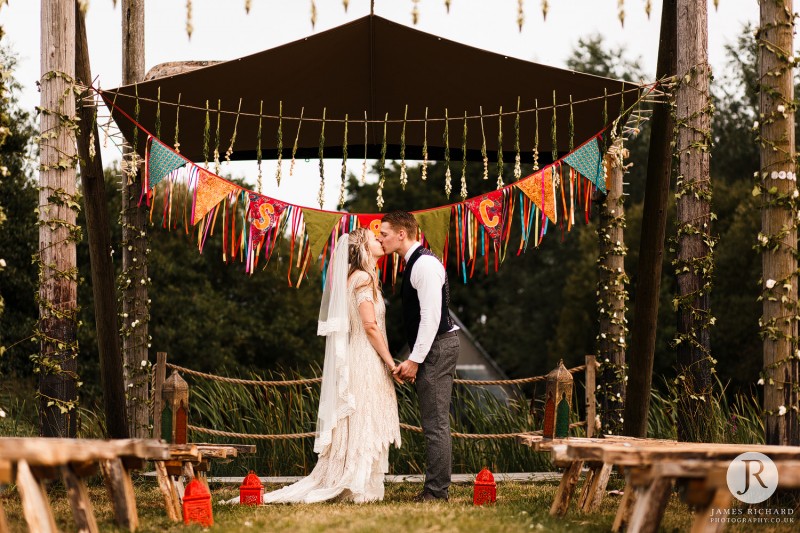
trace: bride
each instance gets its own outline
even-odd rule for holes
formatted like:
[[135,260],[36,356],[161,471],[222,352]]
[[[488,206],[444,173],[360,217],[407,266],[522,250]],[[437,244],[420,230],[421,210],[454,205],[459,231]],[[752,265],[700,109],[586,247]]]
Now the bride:
[[264,495],[264,503],[311,503],[329,500],[363,502],[382,500],[384,496],[384,475],[388,470],[389,446],[393,443],[398,448],[401,443],[396,395],[392,375],[395,365],[388,348],[385,324],[385,307],[376,272],[376,260],[385,253],[371,230],[359,228],[340,237],[331,260],[320,310],[318,334],[327,337],[314,450],[319,456],[318,461],[310,475],[291,485]]

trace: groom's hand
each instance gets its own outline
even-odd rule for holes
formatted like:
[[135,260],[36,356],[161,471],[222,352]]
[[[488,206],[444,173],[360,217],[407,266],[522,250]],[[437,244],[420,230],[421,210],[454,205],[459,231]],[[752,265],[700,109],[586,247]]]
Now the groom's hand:
[[419,365],[415,362],[410,360],[406,360],[398,365],[394,370],[393,374],[398,376],[405,381],[409,381],[413,382],[415,380]]

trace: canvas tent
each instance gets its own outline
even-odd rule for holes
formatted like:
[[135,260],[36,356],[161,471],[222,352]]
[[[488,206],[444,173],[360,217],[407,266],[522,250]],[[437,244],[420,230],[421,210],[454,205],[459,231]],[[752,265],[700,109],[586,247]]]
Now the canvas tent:
[[[461,159],[464,114],[468,114],[467,158],[479,161],[484,137],[490,161],[496,159],[499,142],[498,111],[501,105],[504,113],[516,111],[519,96],[521,109],[552,106],[554,90],[558,104],[593,100],[575,105],[574,138],[576,146],[603,130],[604,92],[608,93],[607,104],[609,120],[618,115],[621,107],[620,91],[625,91],[624,102],[633,103],[641,92],[638,85],[515,59],[448,40],[370,14],[342,26],[256,54],[179,74],[102,92],[107,104],[115,103],[114,117],[128,141],[132,140],[133,125],[122,112],[135,119],[138,92],[138,123],[154,134],[156,130],[157,101],[160,89],[160,136],[171,145],[175,137],[176,103],[180,96],[179,133],[180,153],[195,161],[203,161],[206,101],[210,110],[212,153],[215,139],[217,105],[231,113],[220,113],[220,158],[229,147],[240,99],[241,108],[231,160],[256,159],[260,104],[265,115],[278,115],[279,102],[283,103],[283,117],[282,125],[284,158],[290,156],[302,108],[304,118],[298,139],[298,158],[317,157],[320,142],[321,120],[325,108],[325,157],[341,157],[346,113],[353,122],[348,129],[348,157],[364,157],[364,115],[370,119],[366,155],[379,158],[383,139],[383,119],[402,120],[407,105],[406,159],[422,159],[422,143],[427,139],[430,159],[443,159],[445,108],[451,120],[449,130],[450,158]],[[519,121],[522,162],[531,161],[534,138],[535,113],[524,113]],[[539,147],[541,163],[550,162],[552,109],[539,112]],[[264,159],[277,158],[277,118],[263,118],[261,142]],[[557,107],[557,147],[560,155],[568,151],[569,106]],[[514,115],[505,115],[502,124],[504,161],[514,161]],[[387,123],[387,158],[399,158],[402,122]],[[423,118],[428,108],[427,135]],[[483,136],[479,108],[483,107]],[[141,152],[144,142],[136,144]]]

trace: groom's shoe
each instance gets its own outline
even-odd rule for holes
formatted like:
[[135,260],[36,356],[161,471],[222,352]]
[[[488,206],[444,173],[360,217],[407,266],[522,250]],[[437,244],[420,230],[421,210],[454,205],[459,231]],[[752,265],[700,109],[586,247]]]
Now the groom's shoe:
[[438,497],[431,493],[426,491],[423,491],[415,496],[412,501],[417,502],[443,501],[449,501],[447,496],[442,497]]

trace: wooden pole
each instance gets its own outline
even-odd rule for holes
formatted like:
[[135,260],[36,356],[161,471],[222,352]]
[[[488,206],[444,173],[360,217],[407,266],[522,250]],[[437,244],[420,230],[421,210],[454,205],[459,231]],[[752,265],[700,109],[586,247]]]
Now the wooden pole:
[[[651,123],[651,132],[642,222],[634,313],[628,358],[629,378],[626,389],[626,400],[624,410],[624,434],[642,438],[646,437],[656,339],[661,282],[672,159],[671,141],[674,128],[674,122],[668,104],[664,103],[654,107]],[[663,0],[662,5],[662,15],[656,77],[660,80],[676,73],[676,0]]]
[[40,401],[39,410],[41,435],[48,437],[72,437],[76,435],[77,410],[74,403],[77,399],[77,321],[76,210],[75,140],[71,128],[65,122],[75,119],[75,101],[71,94],[75,71],[75,19],[74,0],[41,0],[41,127],[39,191],[39,310],[38,339],[40,343],[41,370],[39,383]]
[[166,360],[167,356],[166,352],[157,352],[157,362],[155,370],[155,380],[153,394],[153,427],[152,438],[157,439],[161,439],[161,415],[163,408],[163,399],[162,397],[163,385],[166,378]]
[[586,355],[585,358],[586,369],[585,374],[585,405],[586,427],[586,438],[594,437],[596,410],[596,400],[595,396],[596,382],[596,357],[593,355]]
[[800,380],[798,360],[792,356],[798,348],[798,331],[797,312],[798,284],[796,250],[798,245],[796,200],[792,200],[798,193],[796,178],[795,117],[796,107],[793,88],[793,70],[786,58],[793,56],[793,38],[794,24],[792,0],[761,0],[760,5],[760,28],[757,35],[760,57],[760,111],[761,129],[760,178],[762,205],[762,229],[759,238],[762,247],[763,333],[765,437],[767,444],[800,445],[800,428],[797,411]]
[[[121,439],[129,437],[126,410],[122,360],[118,330],[114,268],[111,258],[111,237],[100,144],[93,107],[82,102],[89,92],[87,91],[77,97],[80,122],[80,127],[77,144],[80,161],[80,175],[83,192],[91,270],[91,279],[100,364],[100,376],[103,393],[106,434],[109,438]],[[75,1],[76,35],[75,69],[78,82],[88,86],[92,81],[85,20],[77,1]],[[94,155],[89,152],[92,143]]]
[[607,172],[607,193],[601,206],[598,230],[600,257],[598,263],[598,290],[599,334],[597,340],[597,355],[600,366],[599,380],[601,387],[599,391],[600,413],[602,432],[616,435],[622,433],[626,370],[625,363],[627,324],[625,316],[627,297],[627,278],[624,265],[626,250],[624,236],[624,206],[622,197],[623,189],[624,162],[626,151],[621,138],[617,138],[611,147],[605,161]]
[[[123,157],[128,164],[122,186],[122,312],[122,346],[128,402],[127,406],[129,433],[132,437],[143,438],[149,436],[148,375],[146,368],[149,342],[148,327],[149,306],[148,302],[147,233],[147,205],[139,205],[142,187],[140,168],[141,159],[128,149]],[[144,0],[122,0],[122,44],[123,84],[132,84],[142,81],[145,73],[144,62],[145,55],[144,32]],[[140,132],[137,142],[139,150],[147,140]]]
[[677,63],[678,85],[675,94],[677,133],[676,156],[678,160],[677,196],[677,248],[676,273],[678,289],[677,300],[678,323],[676,340],[677,346],[678,402],[677,406],[678,438],[685,441],[707,441],[713,428],[708,419],[711,399],[710,310],[709,297],[712,268],[710,199],[711,189],[709,166],[711,140],[709,83],[711,74],[708,62],[708,28],[706,3],[693,0],[678,0],[677,7]]

